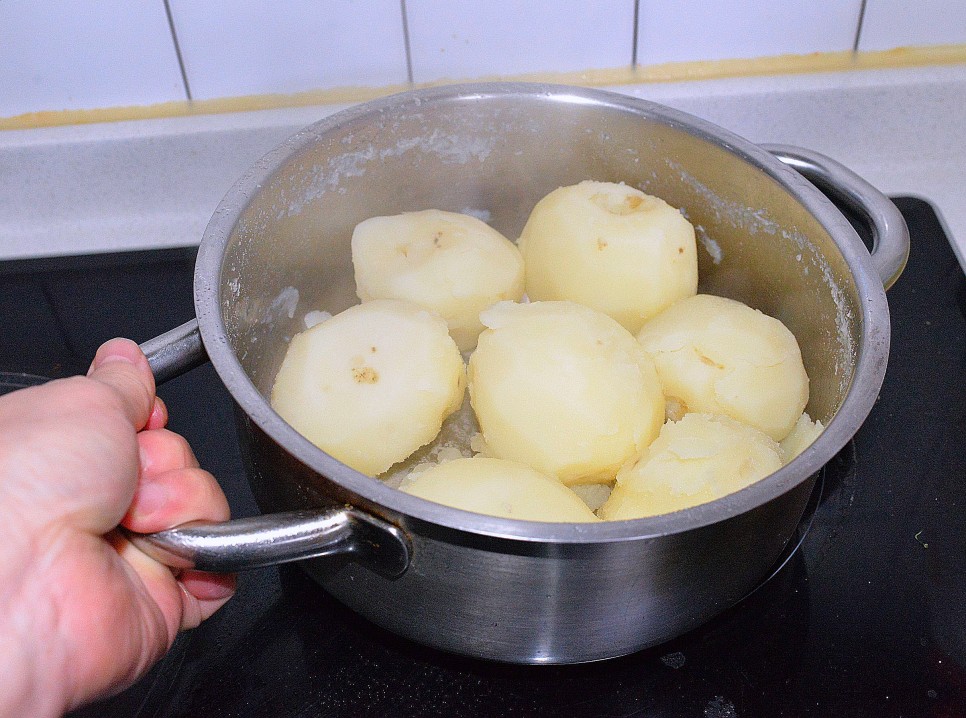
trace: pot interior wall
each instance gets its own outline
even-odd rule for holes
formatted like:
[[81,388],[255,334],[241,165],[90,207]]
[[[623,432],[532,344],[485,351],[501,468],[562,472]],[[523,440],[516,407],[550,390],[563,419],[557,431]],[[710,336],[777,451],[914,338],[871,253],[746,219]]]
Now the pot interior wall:
[[827,230],[775,180],[759,167],[647,106],[597,103],[576,97],[520,93],[418,102],[412,99],[335,124],[323,122],[295,144],[296,149],[254,193],[231,234],[221,271],[220,294],[228,337],[247,374],[267,397],[289,338],[304,328],[304,315],[313,309],[336,313],[356,302],[349,241],[354,225],[367,217],[431,208],[473,213],[515,241],[534,203],[553,189],[587,179],[623,182],[660,197],[682,210],[695,226],[699,240],[701,290],[738,299],[782,320],[797,335],[811,382],[810,414],[827,422],[842,403],[850,383],[861,333],[859,301],[849,268]]

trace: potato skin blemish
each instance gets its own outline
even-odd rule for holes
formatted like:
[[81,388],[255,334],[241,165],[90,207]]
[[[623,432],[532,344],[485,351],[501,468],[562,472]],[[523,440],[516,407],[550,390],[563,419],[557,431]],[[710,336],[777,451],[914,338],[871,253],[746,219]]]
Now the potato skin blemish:
[[356,382],[362,384],[374,384],[378,382],[379,376],[377,372],[372,367],[366,366],[353,368],[352,371],[353,377]]

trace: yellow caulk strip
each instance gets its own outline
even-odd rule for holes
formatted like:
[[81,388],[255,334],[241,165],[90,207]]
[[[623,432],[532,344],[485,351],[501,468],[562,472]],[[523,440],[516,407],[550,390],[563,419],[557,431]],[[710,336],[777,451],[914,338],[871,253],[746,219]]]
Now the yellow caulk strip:
[[340,87],[287,94],[270,94],[185,101],[175,101],[143,106],[41,111],[0,118],[0,130],[31,129],[41,127],[240,112],[322,105],[354,104],[409,89],[469,81],[518,81],[549,82],[588,87],[602,87],[635,84],[652,84],[740,77],[945,65],[966,63],[966,44],[898,48],[880,51],[846,51],[668,63],[610,68],[597,68],[571,72],[542,72],[499,76],[448,78],[432,82],[399,84],[376,87]]

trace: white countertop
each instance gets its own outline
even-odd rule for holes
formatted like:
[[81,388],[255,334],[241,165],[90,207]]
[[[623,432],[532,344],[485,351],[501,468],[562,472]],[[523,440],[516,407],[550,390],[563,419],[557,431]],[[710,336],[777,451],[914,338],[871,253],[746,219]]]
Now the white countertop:
[[[197,244],[216,205],[233,182],[258,158],[300,128],[344,107],[329,105],[254,112],[0,131],[0,259],[190,245]],[[961,264],[966,265],[966,64],[894,70],[874,70],[626,86],[610,88],[671,106],[706,119],[758,143],[796,144],[828,155],[850,167],[887,194],[916,196],[932,202],[950,235]]]

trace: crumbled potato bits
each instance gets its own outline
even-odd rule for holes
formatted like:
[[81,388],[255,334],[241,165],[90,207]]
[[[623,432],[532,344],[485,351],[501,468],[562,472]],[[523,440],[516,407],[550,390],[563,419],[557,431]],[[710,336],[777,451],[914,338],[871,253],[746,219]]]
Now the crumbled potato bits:
[[811,418],[807,413],[802,413],[791,432],[780,443],[781,450],[784,463],[789,463],[815,441],[824,429],[822,422]]

